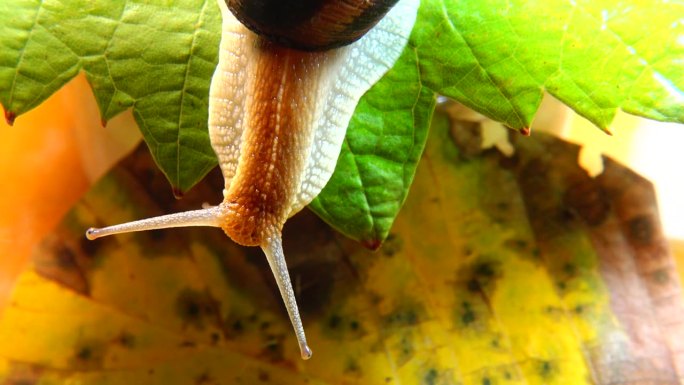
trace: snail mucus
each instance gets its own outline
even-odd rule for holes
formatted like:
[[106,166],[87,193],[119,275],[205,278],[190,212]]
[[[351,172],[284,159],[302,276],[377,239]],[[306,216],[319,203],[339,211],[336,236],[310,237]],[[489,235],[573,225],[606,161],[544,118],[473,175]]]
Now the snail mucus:
[[334,171],[348,123],[361,96],[387,72],[401,54],[415,21],[419,0],[218,0],[223,20],[218,64],[211,81],[208,126],[212,146],[217,156],[225,182],[222,202],[214,207],[160,216],[102,228],[87,229],[86,237],[91,240],[113,234],[175,227],[198,226],[220,227],[232,240],[241,245],[261,247],[273,272],[297,338],[302,358],[309,359],[313,353],[307,344],[283,252],[281,234],[285,222],[318,195]]

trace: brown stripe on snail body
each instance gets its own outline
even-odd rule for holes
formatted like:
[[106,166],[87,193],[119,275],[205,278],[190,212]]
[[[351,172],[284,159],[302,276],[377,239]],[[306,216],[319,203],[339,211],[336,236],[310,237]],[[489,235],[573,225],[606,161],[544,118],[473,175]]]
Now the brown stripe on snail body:
[[[289,276],[282,247],[281,232],[287,219],[299,211],[318,195],[333,173],[349,121],[361,96],[390,69],[402,52],[415,21],[419,0],[399,0],[388,12],[385,8],[389,3],[378,4],[378,13],[385,16],[373,27],[363,20],[363,26],[371,29],[355,42],[336,49],[321,49],[320,42],[328,38],[311,38],[313,44],[305,50],[284,46],[276,42],[289,37],[283,35],[273,40],[256,34],[242,24],[229,10],[224,0],[218,0],[223,19],[219,61],[211,82],[209,109],[209,135],[225,180],[222,202],[214,207],[145,219],[99,229],[90,228],[85,235],[90,239],[120,233],[173,227],[202,226],[220,227],[235,242],[248,246],[260,246],[264,252],[274,275],[297,337],[302,358],[307,359],[311,357]],[[354,0],[318,1],[322,8],[349,6]],[[327,24],[337,33],[339,25],[352,26],[345,18],[341,23]],[[353,7],[351,14],[368,14],[368,10]]]
[[365,35],[399,0],[226,0],[228,8],[244,25],[257,34],[284,46],[308,51],[329,49],[348,45]]

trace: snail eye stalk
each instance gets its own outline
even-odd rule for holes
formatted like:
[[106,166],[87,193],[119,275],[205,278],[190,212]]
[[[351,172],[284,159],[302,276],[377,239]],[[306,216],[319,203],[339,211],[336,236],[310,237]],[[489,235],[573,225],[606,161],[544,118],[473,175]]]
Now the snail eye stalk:
[[312,357],[312,352],[307,343],[305,334],[288,271],[282,247],[282,240],[280,234],[274,234],[267,238],[265,244],[261,246],[265,254],[276,281],[279,290],[295,332],[298,342],[302,359],[307,360]]
[[221,211],[217,205],[211,208],[171,214],[139,220],[121,224],[100,228],[89,228],[86,233],[86,237],[90,240],[94,240],[106,236],[125,233],[169,228],[199,226],[220,227],[222,215]]

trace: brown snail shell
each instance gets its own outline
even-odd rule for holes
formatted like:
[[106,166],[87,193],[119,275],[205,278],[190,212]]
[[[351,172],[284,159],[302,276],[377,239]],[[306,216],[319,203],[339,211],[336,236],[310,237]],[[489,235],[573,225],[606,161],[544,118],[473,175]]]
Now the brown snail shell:
[[350,44],[363,36],[385,16],[398,0],[225,0],[228,8],[238,20],[255,33],[275,43],[292,48],[309,51],[318,51],[341,47]]

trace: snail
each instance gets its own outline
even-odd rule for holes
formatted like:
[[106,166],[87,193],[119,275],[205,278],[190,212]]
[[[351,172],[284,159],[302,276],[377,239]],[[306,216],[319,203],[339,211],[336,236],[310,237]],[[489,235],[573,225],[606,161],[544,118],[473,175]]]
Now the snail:
[[209,135],[225,181],[222,204],[204,209],[165,215],[107,227],[87,229],[86,235],[89,240],[114,234],[174,227],[199,226],[221,227],[232,240],[241,245],[262,247],[273,273],[297,338],[302,358],[307,360],[313,354],[306,340],[283,252],[281,234],[286,220],[304,207],[320,193],[334,171],[348,123],[361,96],[388,71],[402,52],[415,21],[419,0],[323,0],[317,1],[287,0],[218,0],[223,20],[218,64],[211,81],[209,108]]

